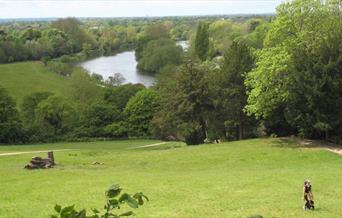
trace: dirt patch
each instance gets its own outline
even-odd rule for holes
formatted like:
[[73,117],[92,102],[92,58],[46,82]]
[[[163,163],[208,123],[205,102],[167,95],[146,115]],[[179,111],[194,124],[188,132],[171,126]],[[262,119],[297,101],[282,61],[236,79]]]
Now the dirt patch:
[[294,141],[300,145],[302,147],[314,149],[318,149],[325,150],[336,153],[337,154],[342,155],[342,145],[336,144],[331,143],[329,142],[318,140],[301,139],[294,137],[287,137],[283,139]]

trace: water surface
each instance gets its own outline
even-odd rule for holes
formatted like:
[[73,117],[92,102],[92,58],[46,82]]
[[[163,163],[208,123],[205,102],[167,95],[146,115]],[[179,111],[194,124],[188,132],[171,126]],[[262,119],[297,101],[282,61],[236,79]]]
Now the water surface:
[[155,78],[151,75],[141,74],[136,67],[137,66],[137,62],[135,58],[135,51],[128,51],[112,56],[104,56],[87,61],[80,64],[80,65],[91,73],[101,74],[105,81],[109,76],[113,76],[116,72],[122,74],[125,79],[125,83],[140,83],[146,86],[150,86],[154,84]]

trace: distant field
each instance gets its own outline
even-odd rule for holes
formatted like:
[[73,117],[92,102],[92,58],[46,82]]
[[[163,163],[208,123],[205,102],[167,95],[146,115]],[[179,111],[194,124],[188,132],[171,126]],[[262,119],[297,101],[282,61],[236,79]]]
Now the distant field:
[[18,104],[20,104],[23,97],[31,93],[41,91],[49,91],[57,94],[64,95],[68,95],[68,79],[51,72],[46,69],[41,62],[32,62],[22,62],[7,64],[0,64],[0,86],[3,87],[9,91],[10,95],[16,99]]
[[[102,208],[104,201],[104,190],[113,183],[118,183],[128,192],[142,191],[151,198],[149,203],[135,211],[138,217],[247,217],[258,214],[267,217],[342,217],[342,156],[326,151],[302,148],[295,144],[277,139],[257,139],[227,143],[187,147],[180,143],[169,143],[155,147],[132,150],[126,148],[157,143],[159,141],[147,140],[135,140],[104,142],[76,143],[64,143],[22,146],[0,146],[0,153],[19,151],[54,149],[79,149],[79,150],[55,152],[55,157],[59,165],[55,169],[29,171],[22,168],[34,154],[0,157],[0,217],[28,217],[32,218],[47,217],[53,213],[53,206],[57,203],[64,205],[76,204],[77,208]],[[307,178],[312,180],[317,209],[316,211],[303,211],[301,195],[303,181]],[[93,161],[103,162],[105,165],[92,165]]]

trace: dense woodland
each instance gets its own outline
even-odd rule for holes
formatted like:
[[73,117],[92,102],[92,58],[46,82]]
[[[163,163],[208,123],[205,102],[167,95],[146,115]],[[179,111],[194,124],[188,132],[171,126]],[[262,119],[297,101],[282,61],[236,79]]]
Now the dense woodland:
[[[224,140],[235,140],[274,134],[279,136],[296,135],[301,137],[325,139],[336,143],[342,141],[342,25],[341,2],[337,0],[318,1],[314,0],[296,0],[279,6],[275,16],[229,17],[189,17],[138,19],[94,19],[78,20],[74,18],[61,19],[49,22],[9,23],[0,25],[0,63],[31,60],[39,60],[51,71],[72,80],[72,97],[59,96],[48,91],[29,94],[18,106],[6,89],[0,88],[0,143],[20,143],[54,141],[89,140],[101,138],[148,138],[175,139],[185,141],[189,146],[219,139]],[[133,49],[136,53],[138,68],[143,72],[156,75],[157,81],[154,86],[148,88],[138,84],[122,84],[119,77],[105,81],[99,75],[91,74],[74,65],[78,62],[92,57]],[[189,40],[190,46],[185,52],[175,43],[180,40]]]

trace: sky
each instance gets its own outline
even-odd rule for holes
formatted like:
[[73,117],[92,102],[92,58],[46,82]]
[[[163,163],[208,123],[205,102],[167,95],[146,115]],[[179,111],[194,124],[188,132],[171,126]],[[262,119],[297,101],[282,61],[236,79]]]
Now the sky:
[[245,14],[274,13],[276,7],[284,0],[0,0],[0,18],[34,18],[57,17],[134,17],[157,16],[171,16],[194,15],[211,15],[234,14]]

